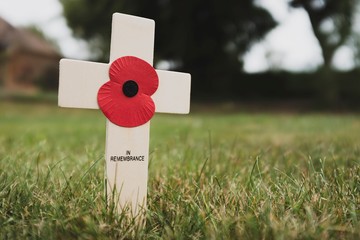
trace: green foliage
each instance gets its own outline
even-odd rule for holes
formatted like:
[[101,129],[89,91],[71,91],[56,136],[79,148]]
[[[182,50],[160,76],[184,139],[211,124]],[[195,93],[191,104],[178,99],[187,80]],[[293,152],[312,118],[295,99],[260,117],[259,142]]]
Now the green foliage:
[[0,239],[360,239],[360,185],[359,138],[360,118],[356,115],[336,115],[240,114],[221,115],[211,114],[193,114],[183,117],[179,116],[159,115],[152,120],[150,155],[147,224],[144,229],[138,229],[122,215],[118,216],[107,210],[103,192],[103,178],[105,127],[105,119],[99,112],[93,111],[61,109],[50,105],[24,105],[0,103],[0,133]]
[[[249,103],[257,103],[257,105],[264,105],[275,102],[283,105],[287,105],[295,110],[299,110],[299,107],[309,110],[336,110],[343,109],[360,111],[360,84],[359,77],[360,73],[359,69],[346,72],[329,70],[325,75],[323,69],[315,72],[295,73],[282,71],[247,74],[241,74],[238,81],[230,83],[222,83],[223,87],[227,87],[228,91],[225,93],[218,92],[217,89],[208,90],[206,96],[193,96],[192,99],[199,100],[203,102],[239,102],[245,105]],[[322,85],[327,82],[329,76],[334,79],[334,91],[336,91],[337,97],[331,101],[331,104],[324,102],[324,92],[328,86]]]
[[112,13],[119,12],[150,18],[156,20],[155,55],[155,61],[165,60],[170,62],[173,70],[191,72],[193,80],[192,89],[196,95],[206,92],[210,89],[226,92],[227,88],[222,88],[222,83],[236,81],[238,75],[242,69],[242,62],[240,58],[250,47],[253,43],[260,39],[276,25],[270,14],[263,9],[254,5],[255,0],[245,0],[241,1],[233,0],[224,2],[212,0],[199,0],[185,1],[163,0],[149,1],[143,0],[121,1],[103,0],[92,1],[82,0],[60,0],[64,8],[64,14],[69,25],[73,30],[75,35],[89,41],[93,47],[92,52],[107,63],[109,51],[111,18]]

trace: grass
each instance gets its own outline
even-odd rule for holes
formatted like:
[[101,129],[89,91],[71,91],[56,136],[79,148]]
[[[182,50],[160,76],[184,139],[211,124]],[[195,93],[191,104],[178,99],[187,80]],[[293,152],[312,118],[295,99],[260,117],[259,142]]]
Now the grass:
[[103,175],[104,165],[105,120],[100,111],[65,109],[43,104],[31,105],[0,102],[0,239],[360,239],[360,115],[314,114],[251,114],[243,113],[225,114],[193,114],[186,116],[158,115],[152,119],[149,176],[147,223],[145,228],[139,230],[134,224],[106,209]]

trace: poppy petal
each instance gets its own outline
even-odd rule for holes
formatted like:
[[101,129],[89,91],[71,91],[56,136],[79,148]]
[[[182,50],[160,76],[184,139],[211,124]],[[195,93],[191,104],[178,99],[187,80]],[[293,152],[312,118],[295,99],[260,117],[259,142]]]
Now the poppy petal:
[[142,125],[149,121],[153,117],[155,110],[155,105],[151,97],[145,94],[138,94],[135,96],[130,98],[125,96],[122,92],[122,85],[116,82],[112,81],[108,81],[99,89],[98,96],[98,103],[100,108],[106,117],[113,123],[120,126],[125,127],[134,127]]
[[156,92],[159,83],[158,76],[154,68],[150,64],[143,60],[139,58],[132,56],[126,56],[117,59],[112,63],[110,67],[109,74],[110,80],[118,83],[123,85],[126,81],[133,80],[138,84],[139,88],[139,92],[150,96]]

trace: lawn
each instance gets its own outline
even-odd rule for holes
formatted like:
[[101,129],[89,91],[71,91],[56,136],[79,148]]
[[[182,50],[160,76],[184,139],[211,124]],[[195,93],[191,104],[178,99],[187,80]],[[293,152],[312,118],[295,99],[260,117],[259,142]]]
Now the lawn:
[[152,119],[151,133],[147,222],[145,228],[139,229],[124,218],[106,209],[104,193],[104,162],[105,118],[99,111],[87,110],[62,109],[50,104],[23,104],[2,102],[0,106],[0,239],[360,239],[360,114],[327,114],[233,113],[229,114],[211,113],[195,113],[185,116],[159,114]]

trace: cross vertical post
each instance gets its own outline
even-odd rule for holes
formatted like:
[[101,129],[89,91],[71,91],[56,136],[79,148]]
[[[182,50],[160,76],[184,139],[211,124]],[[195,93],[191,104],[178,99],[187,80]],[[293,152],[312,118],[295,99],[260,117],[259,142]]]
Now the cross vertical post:
[[[152,65],[153,59],[154,37],[155,24],[153,20],[117,13],[113,15],[110,53],[110,64],[66,59],[60,60],[59,98],[58,103],[60,107],[99,109],[97,95],[101,86],[109,80],[109,69],[112,62],[121,57],[128,56],[134,56],[143,60]],[[105,155],[107,188],[108,200],[116,201],[117,210],[120,212],[126,209],[131,209],[132,217],[143,216],[146,208],[147,185],[148,173],[149,149],[150,121],[135,127],[126,127],[120,126],[107,119],[106,124],[106,146]],[[155,106],[155,112],[187,114],[190,107],[190,90],[191,78],[190,74],[170,71],[156,70],[159,81],[157,90],[152,96]]]

